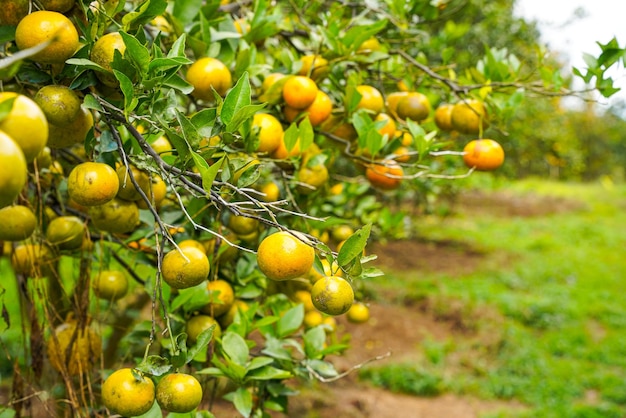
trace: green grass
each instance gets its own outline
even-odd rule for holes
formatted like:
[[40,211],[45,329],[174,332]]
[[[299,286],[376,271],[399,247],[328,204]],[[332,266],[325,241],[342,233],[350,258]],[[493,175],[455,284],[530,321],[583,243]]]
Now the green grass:
[[[434,363],[425,355],[424,363],[408,369],[415,372],[415,378],[445,376],[438,389],[487,398],[514,399],[528,406],[523,412],[499,413],[497,417],[622,417],[626,415],[626,305],[624,295],[626,284],[626,258],[623,251],[626,246],[626,187],[607,184],[562,184],[532,180],[496,186],[532,200],[532,195],[549,195],[578,200],[583,204],[580,209],[558,214],[526,218],[516,217],[495,217],[487,213],[469,216],[461,214],[443,219],[433,217],[417,221],[419,236],[434,240],[454,240],[485,252],[487,256],[476,271],[462,277],[438,273],[389,272],[386,278],[370,282],[369,289],[403,290],[405,299],[461,300],[469,307],[467,311],[477,308],[495,310],[500,318],[497,323],[478,316],[478,328],[499,332],[499,339],[481,348],[460,338],[454,345],[456,352],[446,353],[447,359]],[[410,393],[394,380],[402,375],[386,369],[398,366],[391,365],[381,369],[364,371],[361,376],[382,386]],[[461,357],[465,359],[462,364],[453,359]],[[411,387],[420,387],[412,381]]]

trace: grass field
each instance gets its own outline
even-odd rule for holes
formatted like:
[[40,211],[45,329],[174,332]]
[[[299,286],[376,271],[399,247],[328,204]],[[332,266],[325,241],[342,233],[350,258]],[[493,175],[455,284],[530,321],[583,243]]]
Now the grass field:
[[401,294],[403,303],[410,304],[436,300],[436,309],[443,311],[462,303],[466,322],[473,329],[471,338],[466,334],[453,335],[446,341],[432,341],[422,345],[423,359],[418,365],[396,364],[366,368],[359,377],[394,390],[423,396],[448,392],[488,399],[507,399],[518,401],[524,407],[487,416],[508,417],[626,417],[626,305],[624,295],[626,284],[626,212],[626,188],[606,182],[597,184],[565,184],[530,181],[498,185],[496,192],[515,200],[517,214],[502,214],[502,207],[489,207],[490,198],[486,196],[484,209],[474,203],[470,211],[461,207],[456,215],[444,217],[426,217],[415,222],[415,234],[421,238],[438,242],[452,242],[482,255],[474,268],[463,273],[430,271],[387,270],[387,276],[370,283],[368,287],[375,296],[386,292]]

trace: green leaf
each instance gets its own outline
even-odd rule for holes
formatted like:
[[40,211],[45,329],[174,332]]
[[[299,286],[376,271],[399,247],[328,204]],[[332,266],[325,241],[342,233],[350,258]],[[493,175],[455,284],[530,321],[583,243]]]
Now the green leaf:
[[176,117],[181,129],[184,140],[185,139],[191,150],[194,150],[198,148],[201,139],[199,135],[195,126],[187,116],[177,109],[176,112]]
[[293,333],[299,329],[302,324],[304,317],[304,308],[303,304],[299,304],[294,307],[286,311],[283,315],[279,320],[277,324],[277,333],[279,338],[283,338]]
[[293,376],[290,372],[270,366],[262,366],[264,367],[254,370],[247,374],[246,378],[252,380],[259,380],[261,381],[278,379],[279,380],[291,378]]
[[86,94],[83,101],[83,106],[88,109],[90,109],[102,112],[103,110],[102,106],[100,104],[94,96],[90,94]]
[[309,118],[304,118],[300,123],[298,127],[299,128],[300,148],[301,151],[307,150],[309,146],[313,143],[314,139],[314,132]]
[[0,122],[1,122],[9,115],[12,110],[14,102],[16,98],[17,97],[11,97],[0,102]]
[[244,107],[251,105],[251,88],[248,73],[246,71],[237,82],[235,86],[229,91],[224,100],[220,115],[221,119],[226,126],[230,124],[237,112]]
[[138,370],[144,373],[156,376],[160,376],[165,374],[171,370],[172,366],[169,361],[165,358],[157,355],[149,356],[137,366]]
[[163,86],[171,87],[179,91],[184,94],[189,94],[193,91],[194,87],[189,83],[176,74],[173,74],[163,81]]
[[233,132],[237,131],[246,120],[251,118],[254,114],[263,109],[267,105],[264,103],[262,104],[257,104],[247,105],[239,109],[235,114],[230,122],[226,126],[225,132]]
[[216,162],[213,165],[209,166],[207,162],[201,155],[192,150],[191,155],[195,165],[198,169],[201,175],[202,179],[202,183],[204,190],[208,193],[210,193],[211,188],[216,177],[221,167],[225,157],[222,157]]
[[150,66],[151,58],[149,50],[134,37],[120,30],[120,33],[126,46],[126,50],[124,53],[124,57],[131,61],[138,70],[142,76],[146,75]]
[[117,70],[113,70],[114,75],[119,82],[120,83],[120,87],[124,96],[124,112],[127,119],[129,118],[130,113],[134,110],[138,103],[138,99],[134,96],[134,86],[131,80],[123,73]]
[[338,373],[332,363],[320,360],[310,360],[307,365],[315,371],[322,376],[327,377],[334,377],[338,375]]
[[175,18],[180,21],[181,24],[185,25],[193,21],[199,14],[202,6],[205,0],[178,0],[174,2],[173,12],[172,13]]
[[371,224],[367,224],[362,228],[358,230],[345,241],[340,250],[337,259],[338,264],[343,268],[355,260],[359,260],[366,246],[371,230]]
[[284,133],[284,139],[285,146],[288,152],[294,149],[295,146],[298,141],[300,133],[298,126],[293,122]]
[[[167,0],[147,0],[141,4],[134,10],[123,16],[122,21],[125,30],[128,30],[129,28],[145,24],[151,21],[155,17],[163,14],[167,7]],[[119,2],[123,4],[125,2]]]
[[326,341],[326,335],[324,330],[322,326],[319,326],[308,329],[304,335],[304,347],[307,358],[316,358],[323,349]]
[[256,357],[251,360],[247,367],[248,371],[254,370],[268,365],[272,363],[275,360],[269,357],[262,356],[258,356],[260,357]]
[[252,394],[244,387],[240,387],[234,392],[233,401],[234,406],[241,415],[246,418],[250,417],[252,410]]
[[378,33],[379,32],[384,29],[388,22],[385,18],[369,25],[363,25],[353,26],[348,30],[344,36],[340,38],[342,43],[348,48],[353,51],[357,49],[362,43]]
[[207,329],[202,331],[198,336],[195,344],[191,347],[189,349],[187,353],[187,362],[189,362],[195,358],[199,353],[206,349],[206,348],[211,341],[213,337],[214,332],[216,325],[214,324]]
[[245,367],[248,361],[249,355],[249,349],[243,337],[235,333],[227,331],[222,337],[222,349],[225,355],[233,362],[238,365]]
[[82,67],[88,68],[89,69],[107,73],[109,73],[109,71],[98,64],[88,59],[82,58],[71,58],[66,61],[67,64]]

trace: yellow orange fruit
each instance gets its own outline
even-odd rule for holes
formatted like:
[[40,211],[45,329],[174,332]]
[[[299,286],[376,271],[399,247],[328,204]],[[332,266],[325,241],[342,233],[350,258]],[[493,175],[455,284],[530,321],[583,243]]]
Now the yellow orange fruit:
[[183,373],[171,373],[162,377],[158,383],[156,389],[156,399],[161,409],[175,413],[188,413],[192,411],[199,405],[202,400],[203,394],[202,386],[196,378],[191,375]]
[[214,317],[220,316],[228,312],[232,306],[235,300],[234,290],[230,284],[226,280],[217,279],[217,280],[208,281],[207,288],[209,292],[209,297],[212,302],[210,302],[202,308],[202,312],[210,315]]
[[123,368],[116,371],[107,378],[102,385],[101,389],[102,401],[104,405],[112,413],[127,417],[131,417],[144,414],[150,410],[155,400],[155,386],[152,380],[139,371],[128,368]]
[[500,144],[496,141],[489,139],[477,139],[469,142],[464,148],[464,154],[463,159],[467,167],[482,171],[491,171],[497,169],[503,164],[505,156],[504,151]]
[[27,163],[22,150],[14,140],[0,130],[0,167],[4,167],[0,172],[0,208],[10,205],[20,193],[27,181]]
[[9,136],[19,145],[22,150],[27,162],[31,162],[37,157],[47,144],[48,138],[48,123],[45,115],[41,109],[34,101],[27,97],[13,92],[2,92],[0,95],[0,103],[13,99],[13,104],[10,112],[0,123],[0,130]]
[[270,279],[279,281],[292,279],[305,276],[310,270],[313,264],[315,256],[314,249],[301,240],[307,239],[303,237],[299,238],[299,233],[292,233],[285,231],[281,231],[272,234],[263,239],[257,251],[257,262],[260,270]]
[[213,88],[221,96],[225,96],[228,90],[232,85],[232,76],[227,66],[221,61],[215,58],[209,57],[205,57],[199,59],[190,66],[186,75],[187,80],[194,88],[192,95],[197,98],[203,100],[210,101],[214,101]]
[[256,149],[259,152],[265,152],[270,153],[277,149],[283,139],[284,131],[280,121],[270,114],[264,113],[258,113],[253,116],[252,127],[252,132],[258,140],[258,145]]
[[115,197],[119,189],[119,181],[118,176],[115,170],[107,164],[95,162],[86,162],[75,166],[69,174],[67,183],[69,197],[78,204],[85,206],[92,206],[101,205],[110,201]]
[[15,34],[15,40],[18,47],[21,50],[34,47],[45,42],[51,41],[51,43],[41,51],[30,57],[34,61],[46,64],[58,64],[63,63],[75,53],[79,45],[78,33],[72,22],[65,16],[60,13],[52,11],[36,11],[26,16],[18,23]]
[[304,109],[311,105],[315,101],[318,92],[318,88],[315,82],[310,78],[303,76],[290,76],[290,78],[284,83],[282,95],[286,105],[299,110]]
[[384,100],[382,95],[379,90],[372,86],[368,85],[360,85],[356,87],[356,91],[360,94],[361,97],[359,103],[358,101],[357,109],[364,109],[376,114],[380,113],[384,107]]
[[37,219],[30,207],[19,205],[5,207],[0,209],[0,241],[18,241],[23,240],[31,236],[35,230],[37,225]]
[[138,225],[140,221],[138,206],[133,202],[115,198],[103,204],[89,207],[88,213],[94,226],[101,231],[117,234],[122,234],[132,232]]
[[74,375],[90,373],[100,358],[102,351],[101,339],[97,332],[88,326],[80,329],[75,321],[69,321],[56,327],[51,336],[48,337],[46,343],[47,353],[51,366],[58,371],[66,370],[69,375]]
[[464,133],[477,135],[488,127],[488,116],[486,107],[483,102],[473,99],[469,99],[455,104],[451,112],[451,123],[453,128],[458,131]]
[[207,255],[196,247],[187,246],[179,249],[174,249],[167,253],[163,259],[162,264],[162,279],[173,288],[178,289],[183,289],[195,286],[207,279],[210,271],[210,264]]
[[349,282],[341,277],[335,276],[327,276],[317,281],[313,286],[311,290],[312,301],[316,309],[323,313],[334,316],[346,313],[350,308],[354,301],[354,292]]

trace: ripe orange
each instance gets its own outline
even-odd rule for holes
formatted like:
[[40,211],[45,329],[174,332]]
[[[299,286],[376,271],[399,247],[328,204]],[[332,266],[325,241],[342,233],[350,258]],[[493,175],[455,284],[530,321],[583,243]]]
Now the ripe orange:
[[52,41],[46,48],[29,58],[34,61],[46,64],[58,64],[63,63],[75,53],[78,48],[79,44],[78,32],[72,23],[67,17],[60,13],[52,11],[36,11],[24,17],[17,26],[15,34],[15,40],[18,47],[21,50],[33,47],[48,41]]
[[75,0],[40,0],[41,3],[45,10],[54,11],[62,13],[68,12],[75,4]]
[[252,233],[258,229],[259,225],[259,221],[256,219],[241,215],[235,215],[231,214],[229,218],[227,226],[234,232],[239,235],[247,235]]
[[196,378],[192,375],[181,373],[171,373],[161,378],[156,387],[156,400],[160,407],[164,410],[175,413],[187,413],[192,411],[199,405],[202,400],[203,394],[202,387]]
[[488,116],[486,107],[481,101],[470,99],[455,104],[451,112],[451,123],[453,128],[458,131],[464,133],[477,135],[488,127]]
[[322,324],[324,319],[323,315],[318,311],[316,310],[312,310],[314,311],[309,311],[305,312],[304,318],[303,321],[304,326],[308,329],[311,328],[318,326]]
[[411,92],[398,101],[396,111],[399,119],[403,120],[410,119],[417,122],[424,120],[429,116],[431,108],[430,102],[426,96],[418,92]]
[[95,162],[86,162],[78,165],[73,168],[68,177],[67,184],[69,197],[77,203],[84,206],[92,206],[101,205],[112,200],[116,195],[120,187],[118,176],[115,170],[107,164]]
[[[144,191],[150,202],[156,209],[160,208],[167,195],[167,185],[159,175],[153,174],[149,184],[149,189]],[[148,206],[143,198],[136,201],[137,206],[141,209],[148,209]]]
[[489,171],[497,169],[503,164],[505,156],[501,145],[496,141],[489,139],[477,139],[469,142],[464,148],[464,154],[463,159],[467,167],[482,171]]
[[220,302],[210,302],[202,308],[202,312],[215,317],[223,315],[230,310],[235,300],[234,290],[230,284],[224,280],[220,279],[209,281],[207,285],[210,300],[217,300]]
[[286,105],[299,110],[305,109],[315,101],[318,92],[318,88],[315,82],[311,78],[297,75],[299,76],[292,76],[284,83],[282,95]]
[[34,98],[35,103],[40,107],[49,123],[63,126],[71,123],[76,118],[81,107],[81,101],[75,92],[66,86],[60,85],[48,85],[41,88],[36,94]]
[[314,80],[320,80],[327,76],[330,71],[330,67],[328,61],[320,55],[311,54],[303,56],[300,60],[301,66],[298,75],[305,76],[309,77]]
[[353,304],[347,313],[347,318],[349,322],[360,324],[368,321],[370,317],[370,312],[368,307],[364,303],[358,302]]
[[70,124],[62,126],[51,124],[49,124],[49,131],[48,146],[51,148],[63,148],[70,147],[74,145],[82,145],[86,139],[87,135],[94,124],[93,115],[89,110],[81,106],[79,110],[78,115]]
[[312,104],[302,110],[295,109],[288,106],[285,107],[284,111],[286,118],[289,122],[293,122],[299,113],[306,113],[313,127],[318,126],[330,117],[333,106],[331,99],[325,92],[318,90],[316,97]]
[[372,37],[366,40],[358,47],[357,52],[366,54],[381,50],[381,45],[377,38],[376,37]]
[[183,289],[195,286],[207,279],[210,271],[210,266],[208,258],[204,252],[195,247],[187,246],[179,249],[174,249],[167,253],[163,259],[162,264],[162,274],[163,280],[173,288],[178,289]]
[[437,126],[443,131],[449,132],[453,130],[454,128],[452,124],[451,116],[454,105],[450,104],[443,104],[438,106],[435,112],[434,119]]
[[10,206],[0,209],[0,241],[18,241],[23,240],[32,235],[37,225],[37,219],[33,212],[28,206],[16,205],[14,206]]
[[27,97],[13,92],[2,92],[0,95],[0,102],[4,102],[5,100],[14,99],[12,108],[8,115],[0,123],[0,130],[9,136],[19,145],[23,152],[27,162],[32,162],[45,147],[48,139],[48,123],[43,112],[35,102]]
[[257,253],[257,262],[260,270],[270,279],[280,281],[292,279],[306,275],[310,270],[313,264],[315,256],[314,249],[302,241],[298,236],[297,232],[295,237],[292,233],[285,231],[280,231],[266,237],[259,246]]
[[179,248],[192,247],[194,247],[206,254],[206,249],[204,245],[201,242],[194,239],[187,239],[178,243]]
[[383,110],[384,104],[384,100],[382,95],[379,90],[372,86],[366,85],[360,85],[355,88],[361,96],[361,98],[357,106],[357,109],[365,109],[370,111],[375,114],[379,113]]
[[156,152],[161,155],[172,155],[171,151],[173,150],[173,146],[167,138],[166,136],[162,135],[150,143],[151,148]]
[[193,345],[197,340],[199,335],[204,331],[215,325],[213,332],[213,340],[220,338],[221,334],[221,329],[219,324],[213,317],[206,315],[196,315],[187,320],[185,327],[185,331],[187,334],[189,340]]
[[392,160],[385,160],[378,164],[372,164],[367,167],[366,172],[366,177],[373,186],[383,190],[392,190],[396,188],[401,184],[402,180],[401,176],[405,175],[404,174],[402,167],[396,162]]
[[300,290],[296,290],[293,295],[292,298],[295,303],[303,305],[305,312],[309,312],[314,310],[315,308],[312,301],[310,291],[302,289]]
[[113,413],[128,417],[136,416],[144,414],[151,409],[155,399],[155,386],[152,380],[137,370],[128,368],[124,368],[116,371],[107,378],[102,385],[101,390],[103,405]]
[[352,287],[349,282],[342,278],[337,276],[327,276],[317,281],[313,286],[311,292],[312,300],[314,305],[319,311],[333,316],[340,315],[347,312],[354,302],[354,293]]
[[85,226],[83,221],[79,218],[75,216],[60,216],[52,220],[51,220],[46,229],[46,239],[49,244],[57,247],[62,250],[74,250],[82,247],[83,241],[83,237],[85,233]]
[[126,48],[126,46],[121,35],[117,32],[111,32],[99,38],[94,44],[90,53],[90,59],[108,71],[105,73],[97,70],[96,74],[97,78],[106,86],[113,88],[118,86],[119,82],[112,73],[112,69],[111,65],[114,59],[115,51],[119,51],[120,55],[124,55]]
[[232,85],[232,76],[227,66],[218,59],[210,57],[204,57],[193,63],[189,68],[186,75],[187,80],[194,88],[192,95],[198,99],[209,101],[214,101],[213,87],[221,97],[225,96]]
[[279,120],[274,117],[273,115],[265,113],[258,113],[254,115],[252,125],[252,134],[258,136],[258,145],[256,150],[259,152],[265,152],[270,153],[277,149],[282,141],[284,134],[283,128]]
[[21,244],[14,248],[11,258],[11,264],[13,269],[16,274],[22,274],[28,277],[42,277],[49,273],[48,268],[52,258],[52,254],[49,248],[43,244]]
[[139,215],[139,210],[136,203],[117,198],[103,204],[89,207],[88,213],[94,226],[101,231],[117,234],[122,234],[132,232],[138,225],[140,220]]
[[307,163],[300,168],[297,177],[299,183],[297,188],[300,193],[305,194],[310,194],[316,191],[321,187],[328,182],[329,175],[328,170],[324,164],[317,164],[310,167]]
[[270,181],[262,186],[259,190],[260,192],[266,194],[261,198],[266,202],[273,202],[279,200],[280,196],[280,189],[278,185],[274,182]]
[[0,26],[16,26],[22,18],[28,14],[30,6],[30,0],[14,0],[12,1],[7,1],[3,3],[0,9]]
[[0,131],[0,165],[3,169],[0,172],[0,208],[10,205],[20,193],[27,181],[27,163],[22,150],[14,140],[3,132]]
[[394,137],[396,130],[396,123],[392,117],[385,113],[379,113],[374,120],[376,122],[381,121],[385,121],[385,124],[377,130],[383,136],[387,135],[388,140]]
[[125,296],[128,291],[129,284],[127,277],[123,272],[116,270],[104,270],[92,279],[92,287],[95,295],[101,299],[111,301],[115,301]]
[[126,167],[125,165],[121,165],[115,170],[119,180],[119,188],[117,196],[122,199],[132,201],[136,201],[142,199],[142,196],[133,183],[131,176],[132,176],[146,196],[149,196],[149,192],[151,185],[151,181],[148,173],[139,169],[134,166]]
[[386,106],[387,110],[392,116],[397,117],[397,111],[398,103],[409,95],[409,91],[401,91],[399,92],[392,92],[386,96]]
[[[55,328],[52,335],[48,337],[46,343],[47,353],[51,366],[58,371],[66,370],[71,375],[75,375],[89,373],[98,361],[102,352],[101,339],[97,332],[88,326],[80,330],[75,321],[68,321]],[[68,358],[68,349],[70,350]]]
[[275,72],[277,73],[271,73],[266,76],[263,81],[262,84],[261,89],[262,87],[263,92],[267,92],[277,81],[285,77],[285,74],[279,73]]

